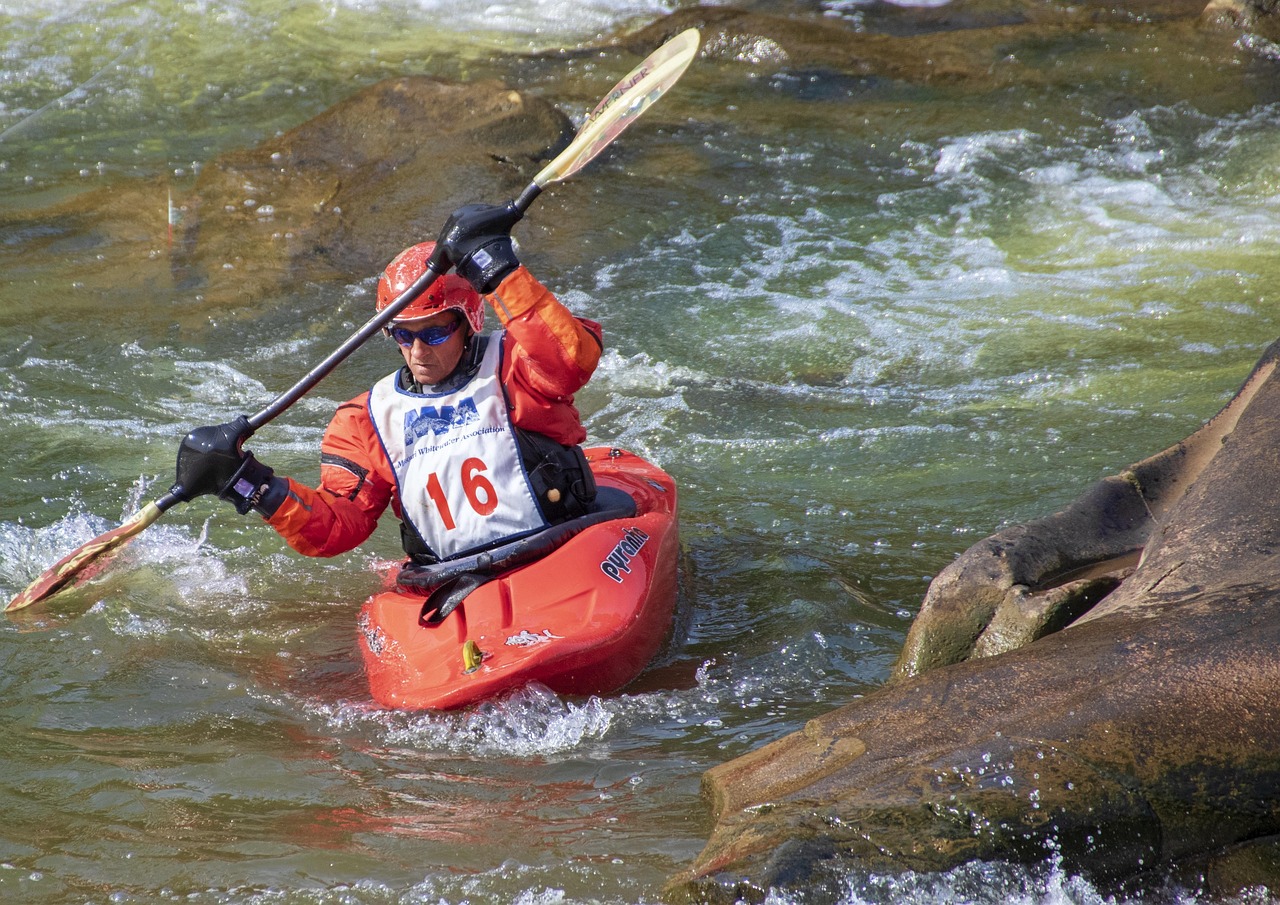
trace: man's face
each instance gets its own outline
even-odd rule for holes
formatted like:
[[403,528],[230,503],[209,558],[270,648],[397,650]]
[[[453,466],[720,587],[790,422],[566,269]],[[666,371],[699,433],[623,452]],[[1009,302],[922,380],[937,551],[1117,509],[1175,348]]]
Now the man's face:
[[428,345],[421,337],[414,338],[411,345],[406,346],[398,342],[401,353],[415,380],[424,385],[434,385],[448,377],[456,367],[465,349],[468,332],[466,325],[461,323],[458,313],[454,311],[446,311],[429,317],[394,322],[393,328],[404,328],[415,333],[432,327],[445,327],[458,324],[458,328],[442,342],[436,345]]

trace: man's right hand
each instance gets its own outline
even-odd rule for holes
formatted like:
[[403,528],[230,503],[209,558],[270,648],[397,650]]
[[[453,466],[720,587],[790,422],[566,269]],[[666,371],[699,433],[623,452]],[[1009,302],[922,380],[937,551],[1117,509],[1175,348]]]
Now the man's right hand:
[[198,428],[189,433],[180,445],[177,458],[177,481],[170,491],[186,502],[200,495],[214,494],[232,503],[242,515],[253,509],[270,518],[287,492],[287,482],[275,476],[271,468],[257,461],[251,453],[243,450],[243,443],[254,432],[245,416],[240,416],[231,422]]
[[177,458],[177,482],[173,489],[185,502],[206,494],[220,494],[243,465],[246,455],[242,449],[243,443],[254,432],[246,417],[240,416],[233,421],[219,425],[200,427],[190,432],[180,445]]

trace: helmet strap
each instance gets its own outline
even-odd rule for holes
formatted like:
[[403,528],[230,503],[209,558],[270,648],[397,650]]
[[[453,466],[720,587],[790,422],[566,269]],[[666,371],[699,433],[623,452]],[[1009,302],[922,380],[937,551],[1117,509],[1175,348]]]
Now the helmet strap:
[[479,369],[488,341],[488,337],[470,332],[470,325],[464,320],[463,328],[468,331],[467,344],[455,373],[464,372],[469,377]]

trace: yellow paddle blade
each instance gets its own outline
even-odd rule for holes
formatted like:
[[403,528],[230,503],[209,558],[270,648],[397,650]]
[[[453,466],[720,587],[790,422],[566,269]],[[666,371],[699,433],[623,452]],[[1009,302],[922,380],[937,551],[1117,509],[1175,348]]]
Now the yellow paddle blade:
[[700,42],[698,29],[690,28],[667,41],[618,83],[591,113],[568,148],[534,177],[533,183],[540,188],[574,174],[606,147],[679,79],[697,54]]
[[45,571],[23,591],[11,600],[5,608],[5,612],[19,610],[49,597],[81,578],[88,577],[85,573],[109,554],[118,549],[158,519],[164,512],[156,503],[150,503],[120,526],[97,537],[83,545]]

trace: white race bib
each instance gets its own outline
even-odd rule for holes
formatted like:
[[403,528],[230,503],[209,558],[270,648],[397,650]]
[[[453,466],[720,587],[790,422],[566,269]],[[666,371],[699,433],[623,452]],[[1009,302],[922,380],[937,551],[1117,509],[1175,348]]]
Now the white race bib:
[[403,515],[440,559],[452,559],[546,527],[523,467],[499,377],[502,351],[502,333],[490,338],[478,372],[463,386],[443,393],[412,393],[398,387],[398,371],[376,383],[369,397],[369,414],[394,472]]

